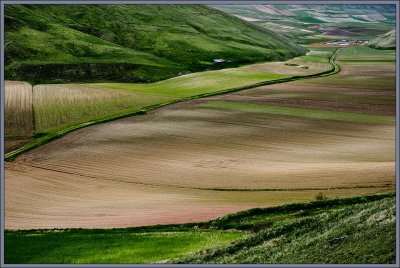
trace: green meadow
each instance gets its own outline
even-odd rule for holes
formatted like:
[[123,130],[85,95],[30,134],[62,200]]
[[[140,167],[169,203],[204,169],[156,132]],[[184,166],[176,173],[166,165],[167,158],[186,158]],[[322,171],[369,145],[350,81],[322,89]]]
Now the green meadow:
[[394,117],[390,116],[361,114],[357,113],[343,112],[331,111],[315,109],[301,108],[271,105],[264,105],[248,103],[227,101],[211,101],[204,104],[201,104],[201,106],[209,108],[224,109],[241,111],[248,112],[264,113],[277,115],[290,116],[302,117],[323,120],[333,120],[357,123],[379,124],[386,125],[394,125],[395,121]]
[[244,236],[244,232],[236,231],[224,232],[220,230],[211,230],[197,231],[192,229],[188,230],[170,230],[155,232],[137,232],[134,230],[125,229],[109,230],[93,230],[77,229],[75,230],[55,230],[31,232],[7,232],[6,237],[6,263],[57,263],[61,264],[66,263],[106,263],[110,264],[115,263],[153,263],[162,261],[168,259],[177,258],[206,247],[209,248],[220,246],[226,246],[231,242]]

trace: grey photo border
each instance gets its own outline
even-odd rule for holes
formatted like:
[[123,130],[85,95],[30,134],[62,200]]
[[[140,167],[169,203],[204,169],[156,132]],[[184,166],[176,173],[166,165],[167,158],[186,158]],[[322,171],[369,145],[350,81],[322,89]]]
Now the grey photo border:
[[[290,0],[272,1],[250,1],[220,0],[214,1],[192,0],[150,0],[146,1],[120,0],[115,1],[109,0],[38,0],[0,0],[0,66],[0,88],[0,138],[0,171],[1,183],[0,192],[1,196],[0,217],[0,267],[13,267],[17,268],[30,267],[400,267],[400,238],[399,234],[400,228],[400,209],[399,211],[400,204],[399,195],[400,191],[399,172],[399,118],[400,96],[399,92],[400,84],[400,62],[399,58],[400,48],[399,49],[400,3],[397,1],[391,1],[381,0],[371,1],[367,0],[363,1],[332,0],[328,1],[319,0],[297,1]],[[396,122],[395,126],[396,132],[396,191],[396,264],[4,264],[4,258],[5,203],[4,152],[4,56],[4,6],[8,4],[210,4],[234,4],[238,5],[249,4],[343,4],[392,4],[396,5]]]

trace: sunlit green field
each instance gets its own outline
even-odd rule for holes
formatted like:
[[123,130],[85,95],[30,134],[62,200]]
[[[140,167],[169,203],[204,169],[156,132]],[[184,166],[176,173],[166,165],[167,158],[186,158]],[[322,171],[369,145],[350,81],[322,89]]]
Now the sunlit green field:
[[126,229],[110,230],[98,230],[79,229],[75,230],[54,231],[20,232],[8,232],[6,240],[7,253],[6,263],[106,263],[110,264],[115,263],[153,263],[162,261],[168,259],[177,258],[205,247],[210,248],[220,246],[226,246],[231,242],[244,236],[245,232],[235,231],[226,232],[215,230],[196,231],[192,229],[175,231],[173,229],[159,232],[137,232],[133,230]]

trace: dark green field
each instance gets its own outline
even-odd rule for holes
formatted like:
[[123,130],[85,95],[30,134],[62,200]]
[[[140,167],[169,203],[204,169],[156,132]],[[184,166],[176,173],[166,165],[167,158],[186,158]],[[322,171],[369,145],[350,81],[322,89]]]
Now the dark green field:
[[395,201],[393,193],[384,194],[343,199],[325,200],[323,195],[315,196],[318,201],[261,209],[253,209],[225,216],[209,222],[178,225],[166,225],[121,229],[83,229],[6,231],[5,242],[6,247],[5,256],[5,263],[153,263],[157,262],[180,263],[356,263],[395,263]]

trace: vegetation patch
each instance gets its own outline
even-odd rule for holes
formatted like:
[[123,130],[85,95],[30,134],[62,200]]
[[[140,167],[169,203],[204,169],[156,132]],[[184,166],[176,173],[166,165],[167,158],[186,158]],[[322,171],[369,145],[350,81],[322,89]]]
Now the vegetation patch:
[[340,62],[396,62],[396,60],[394,59],[341,59]]
[[[278,263],[337,263],[366,263],[370,264],[377,263],[395,263],[395,203],[394,196],[390,197],[384,196],[384,198],[373,201],[362,202],[351,205],[327,207],[321,204],[329,205],[330,201],[318,201],[322,206],[317,210],[301,209],[294,213],[271,213],[262,217],[262,210],[256,211],[261,214],[252,217],[253,221],[248,226],[255,226],[256,221],[260,224],[254,235],[238,241],[229,246],[195,254],[175,261],[179,263],[263,263],[267,264]],[[243,215],[238,217],[242,219],[247,217]]]
[[153,263],[162,261],[167,259],[176,258],[198,250],[204,248],[210,248],[227,245],[231,242],[244,236],[244,233],[237,231],[226,232],[215,230],[200,230],[176,231],[172,230],[149,232],[138,232],[134,230],[104,230],[72,229],[70,230],[57,230],[26,232],[7,232],[6,237],[6,263],[33,263],[68,264],[73,263],[77,264],[88,263],[124,263],[128,264],[137,263]]
[[387,125],[394,125],[395,122],[394,117],[389,116],[360,114],[356,113],[340,112],[322,110],[314,109],[298,108],[281,106],[269,105],[262,105],[249,103],[225,101],[211,101],[201,105],[201,106],[209,108],[225,109],[242,111],[247,112],[267,113],[269,114],[289,116],[296,116],[316,119],[327,120],[334,120],[350,122],[357,123],[380,124]]

